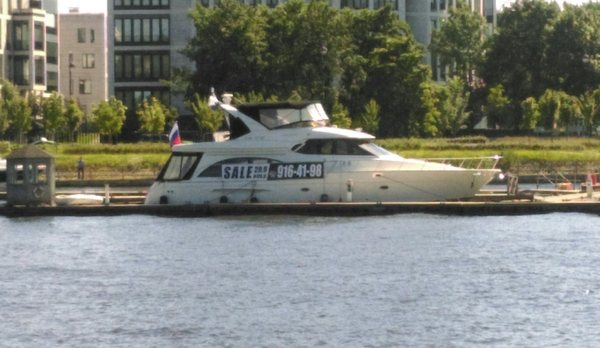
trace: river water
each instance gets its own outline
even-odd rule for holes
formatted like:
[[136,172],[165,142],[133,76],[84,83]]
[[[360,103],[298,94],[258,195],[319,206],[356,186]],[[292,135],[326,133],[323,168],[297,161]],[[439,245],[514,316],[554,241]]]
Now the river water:
[[169,218],[137,216],[76,218],[72,217],[8,219],[0,216],[0,347],[47,347],[51,346],[102,347],[468,347],[472,346],[591,347],[600,342],[600,216],[577,214],[559,214],[501,217],[455,217],[416,214],[379,217],[333,218],[301,217]]

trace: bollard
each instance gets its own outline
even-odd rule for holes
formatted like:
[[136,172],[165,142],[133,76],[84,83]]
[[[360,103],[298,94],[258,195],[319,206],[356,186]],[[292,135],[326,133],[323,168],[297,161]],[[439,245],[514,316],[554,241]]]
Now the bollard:
[[106,183],[104,189],[105,187],[104,201],[104,205],[109,205],[110,203],[110,192],[109,185],[110,184]]
[[587,198],[590,198],[590,200],[593,196],[593,189],[594,191],[591,175],[589,172],[586,179],[586,190]]
[[353,185],[353,181],[350,179],[348,179],[346,183],[347,187],[347,202],[352,202],[352,197]]

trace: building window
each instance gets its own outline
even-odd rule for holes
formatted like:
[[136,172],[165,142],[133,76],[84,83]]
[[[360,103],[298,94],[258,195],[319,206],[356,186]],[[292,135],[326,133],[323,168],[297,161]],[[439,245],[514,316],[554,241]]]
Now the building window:
[[156,81],[160,79],[170,79],[170,56],[169,52],[144,52],[127,52],[115,54],[114,61],[114,73],[115,81]]
[[374,3],[374,5],[375,9],[382,8],[388,5],[394,10],[398,10],[398,5],[397,0],[375,0]]
[[431,0],[430,5],[431,12],[432,11],[437,11],[437,0]]
[[114,8],[117,9],[140,8],[169,8],[170,4],[170,0],[114,0]]
[[14,45],[14,49],[18,51],[23,50],[29,50],[30,44],[30,40],[29,35],[30,37],[29,25],[27,21],[13,21]]
[[86,41],[86,29],[84,28],[78,28],[77,31],[77,38],[78,38],[77,42],[80,43],[85,43]]
[[162,18],[161,21],[161,36],[160,41],[163,42],[169,42],[170,35],[169,20],[168,18]]
[[46,55],[47,63],[52,64],[57,64],[58,62],[58,44],[55,42],[47,42],[46,53]]
[[446,5],[445,0],[439,0],[439,9],[442,11],[446,9]]
[[83,54],[82,57],[82,68],[89,69],[94,68],[95,66],[95,55],[93,54],[88,54]]
[[114,35],[114,39],[115,43],[121,43],[123,39],[122,33],[123,25],[123,21],[120,19],[115,19],[114,30],[115,34]]
[[366,9],[370,6],[368,0],[342,0],[341,3],[341,7],[347,7],[355,9]]
[[44,50],[44,24],[40,22],[35,22],[34,27],[34,42],[35,50]]
[[[210,1],[208,0],[201,0],[201,4],[205,7],[209,7],[210,5]],[[251,4],[252,4],[256,5],[261,3],[261,0],[251,0]]]
[[79,94],[91,94],[92,92],[91,80],[87,80],[81,79],[83,80],[79,80]]
[[90,43],[94,43],[95,41],[95,31],[94,29],[90,29]]
[[35,84],[40,85],[44,85],[45,83],[45,58],[43,57],[35,57]]
[[49,71],[48,73],[47,71],[47,91],[50,92],[57,91],[58,89],[58,73]]
[[119,18],[115,19],[115,44],[146,44],[150,43],[157,44],[167,44],[170,40],[170,26],[169,18]]
[[29,69],[29,57],[25,56],[15,56],[13,59],[13,76],[14,82],[18,85],[29,85],[29,80],[30,76]]

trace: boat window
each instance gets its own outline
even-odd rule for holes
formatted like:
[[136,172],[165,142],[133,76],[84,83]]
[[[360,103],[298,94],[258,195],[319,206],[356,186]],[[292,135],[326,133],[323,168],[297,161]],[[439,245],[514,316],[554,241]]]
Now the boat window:
[[370,156],[375,155],[362,147],[365,141],[356,139],[312,139],[307,141],[300,147],[295,146],[292,150],[300,153],[307,154],[330,155],[340,155],[363,156]]
[[197,177],[215,177],[222,178],[222,165],[231,164],[259,164],[276,163],[281,162],[276,160],[264,158],[234,158],[217,162],[211,165],[200,173]]
[[302,109],[292,108],[271,108],[261,109],[259,112],[260,122],[268,128],[270,129],[282,127],[288,127],[292,124],[301,123],[305,125],[313,125],[311,124],[323,125],[327,124],[328,118],[321,104],[311,104]]
[[159,175],[158,180],[172,181],[189,180],[202,156],[202,153],[195,153],[189,154],[185,153],[173,153],[165,166]]
[[393,156],[397,156],[397,155],[378,145],[374,143],[370,142],[359,145],[361,148],[376,156],[388,156],[392,155]]

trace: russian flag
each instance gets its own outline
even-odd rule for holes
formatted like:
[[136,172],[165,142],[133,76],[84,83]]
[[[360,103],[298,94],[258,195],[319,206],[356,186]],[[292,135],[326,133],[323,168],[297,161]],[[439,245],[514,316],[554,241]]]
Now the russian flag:
[[169,142],[171,147],[182,143],[180,135],[177,121],[176,121],[173,126],[169,134]]

